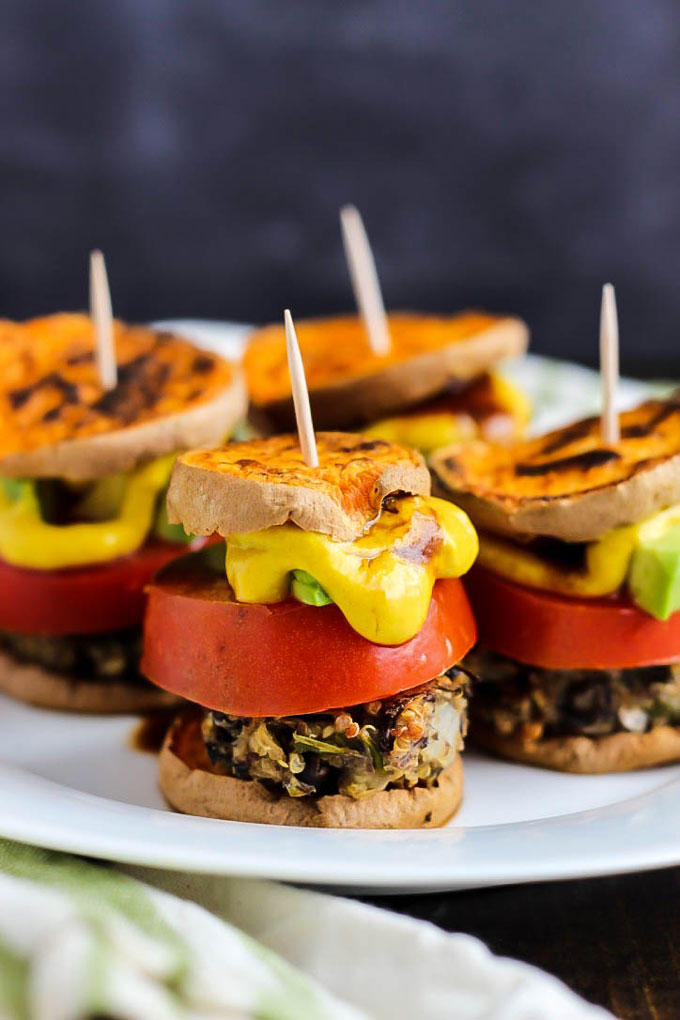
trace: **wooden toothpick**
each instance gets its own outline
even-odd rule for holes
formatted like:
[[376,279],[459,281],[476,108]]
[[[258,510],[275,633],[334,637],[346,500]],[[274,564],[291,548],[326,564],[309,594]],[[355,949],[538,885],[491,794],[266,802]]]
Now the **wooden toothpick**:
[[620,439],[619,417],[617,411],[617,395],[619,371],[619,340],[617,311],[614,287],[610,283],[603,286],[600,325],[600,365],[602,385],[602,403],[601,426],[603,443],[607,445],[616,445]]
[[288,366],[292,390],[298,435],[304,459],[308,467],[315,468],[319,465],[315,436],[310,406],[309,395],[300,351],[295,329],[290,311],[286,309],[284,313]]
[[117,369],[111,300],[104,258],[101,251],[95,250],[90,253],[90,314],[94,325],[96,344],[96,359],[101,385],[106,389],[113,389],[117,384]]
[[374,354],[384,356],[390,352],[391,340],[381,290],[374,259],[360,213],[353,205],[346,205],[340,211],[341,226],[345,252],[356,302],[367,333],[370,345]]

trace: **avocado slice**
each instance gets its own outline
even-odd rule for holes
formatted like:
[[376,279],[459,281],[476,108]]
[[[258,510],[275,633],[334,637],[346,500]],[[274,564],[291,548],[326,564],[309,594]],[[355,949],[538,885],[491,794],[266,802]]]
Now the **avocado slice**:
[[305,571],[295,569],[292,573],[291,593],[297,600],[309,605],[316,606],[324,606],[332,603],[332,600],[314,577]]
[[629,590],[634,601],[638,606],[657,619],[666,620],[680,608],[680,523],[669,528],[659,536],[641,541],[634,551],[629,568],[628,579]]

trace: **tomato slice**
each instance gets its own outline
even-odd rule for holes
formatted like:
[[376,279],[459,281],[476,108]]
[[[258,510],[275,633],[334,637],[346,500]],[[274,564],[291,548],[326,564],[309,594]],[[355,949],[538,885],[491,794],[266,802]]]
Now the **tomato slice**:
[[625,595],[586,599],[567,597],[518,585],[476,565],[466,577],[466,587],[478,622],[480,643],[494,651],[521,662],[549,669],[618,669],[660,665],[680,661],[680,611],[666,621],[658,621],[633,604]]
[[80,634],[106,632],[138,625],[142,622],[145,600],[144,589],[157,570],[179,555],[187,547],[159,541],[149,541],[133,554],[104,563],[81,568],[47,571],[19,568],[0,560],[0,629],[22,633],[46,635]]
[[356,634],[335,604],[316,608],[291,600],[271,605],[237,603],[223,572],[217,573],[204,554],[196,553],[181,558],[160,573],[148,589],[142,672],[154,683],[204,706],[233,715],[252,717],[308,714],[382,698],[429,681],[459,661],[474,643],[477,630],[463,586],[458,579],[437,581],[425,624],[415,637],[400,646],[377,645]]

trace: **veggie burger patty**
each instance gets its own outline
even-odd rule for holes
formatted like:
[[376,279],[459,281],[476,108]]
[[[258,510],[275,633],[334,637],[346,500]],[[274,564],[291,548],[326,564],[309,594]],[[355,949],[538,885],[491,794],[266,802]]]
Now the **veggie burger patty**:
[[339,793],[355,797],[390,788],[409,788],[419,784],[430,787],[462,748],[466,727],[466,675],[456,666],[427,684],[385,699],[330,712],[289,718],[246,718],[207,711],[201,726],[210,760],[222,773],[242,779],[257,779],[272,790],[298,797]]

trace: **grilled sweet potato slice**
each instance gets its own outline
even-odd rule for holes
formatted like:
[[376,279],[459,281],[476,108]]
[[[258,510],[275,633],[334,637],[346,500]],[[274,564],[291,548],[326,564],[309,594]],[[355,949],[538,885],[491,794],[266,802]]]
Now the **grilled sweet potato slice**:
[[91,479],[131,468],[139,460],[195,445],[221,442],[245,410],[245,391],[239,372],[226,361],[170,334],[116,322],[114,328],[119,384],[111,391],[101,389],[95,362],[93,325],[87,315],[61,314],[20,323],[0,319],[0,405],[3,425],[0,434],[0,473],[5,475],[46,476]]
[[666,400],[653,399],[620,416],[621,441],[613,447],[603,446],[599,416],[583,420],[544,436],[501,448],[482,442],[437,451],[430,459],[437,486],[467,511],[477,526],[506,534],[545,535],[573,542],[594,541],[616,526],[635,523],[680,500],[680,391]]
[[[404,313],[392,313],[388,319],[393,348],[387,356],[378,356],[372,353],[361,321],[355,317],[339,317],[297,322],[296,329],[304,363],[314,419],[318,427],[341,427],[368,422],[438,393],[453,381],[468,381],[486,371],[501,358],[525,353],[528,341],[527,326],[519,319],[498,317],[480,312],[464,312],[447,318]],[[288,427],[295,421],[287,365],[285,335],[283,326],[273,325],[258,331],[252,337],[244,358],[247,383],[253,404],[279,426]]]
[[379,513],[383,499],[390,494],[401,492],[418,495],[430,495],[430,476],[421,456],[412,450],[380,440],[371,440],[353,434],[320,432],[316,437],[320,467],[311,469],[305,465],[296,435],[284,435],[238,443],[217,450],[194,450],[180,456],[175,466],[168,492],[168,513],[170,521],[182,524],[189,534],[206,535],[217,532],[222,535],[241,534],[292,521],[304,529],[323,533],[342,541],[355,539]]

